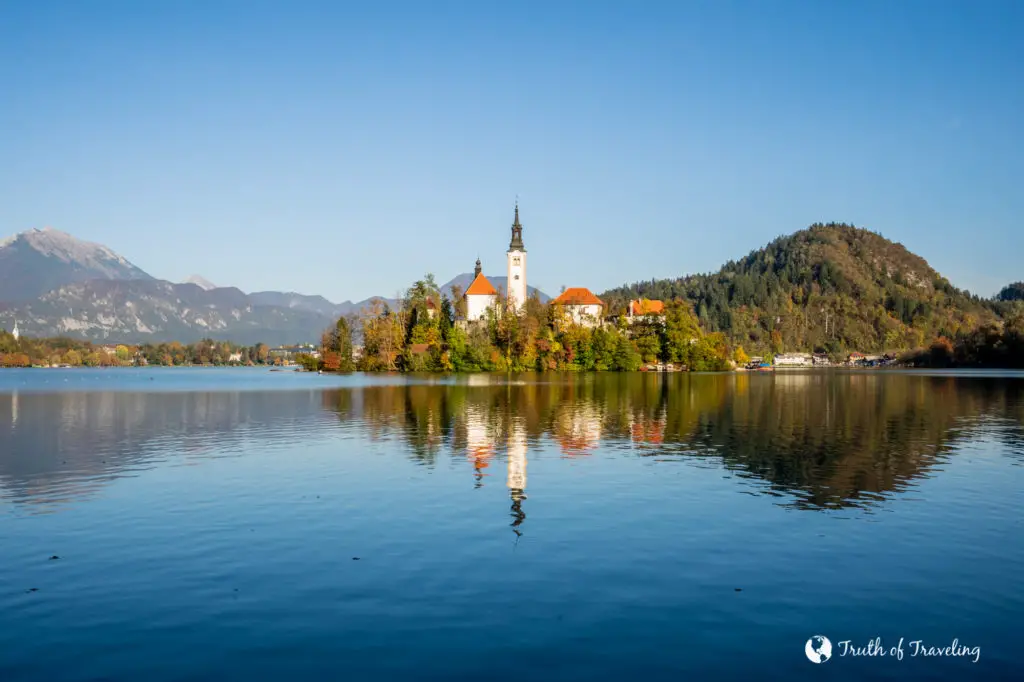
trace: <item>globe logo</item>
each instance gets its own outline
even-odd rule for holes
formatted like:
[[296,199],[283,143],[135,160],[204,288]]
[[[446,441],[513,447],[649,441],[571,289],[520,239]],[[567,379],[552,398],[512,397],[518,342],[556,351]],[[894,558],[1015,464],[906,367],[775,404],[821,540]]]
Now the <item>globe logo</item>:
[[826,637],[822,635],[815,635],[806,641],[805,650],[805,654],[810,661],[816,664],[824,663],[831,658],[832,650],[832,646],[830,640]]

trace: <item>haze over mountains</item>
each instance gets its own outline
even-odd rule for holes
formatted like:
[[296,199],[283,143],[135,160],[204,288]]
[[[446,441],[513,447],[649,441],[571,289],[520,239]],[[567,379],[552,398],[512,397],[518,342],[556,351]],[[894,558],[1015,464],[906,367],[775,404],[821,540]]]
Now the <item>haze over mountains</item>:
[[[321,332],[343,315],[356,313],[372,300],[332,302],[321,296],[281,291],[242,292],[239,288],[218,286],[199,275],[192,275],[183,284],[157,279],[105,246],[80,240],[62,231],[48,228],[29,230],[0,241],[0,328],[12,329],[16,319],[22,334],[41,337],[68,336],[102,341],[134,343],[168,341],[194,342],[203,338],[225,339],[244,344],[263,342],[271,345],[318,341]],[[448,294],[456,283],[465,290],[473,276],[464,272],[440,287]],[[493,277],[494,286],[504,286],[504,277]]]

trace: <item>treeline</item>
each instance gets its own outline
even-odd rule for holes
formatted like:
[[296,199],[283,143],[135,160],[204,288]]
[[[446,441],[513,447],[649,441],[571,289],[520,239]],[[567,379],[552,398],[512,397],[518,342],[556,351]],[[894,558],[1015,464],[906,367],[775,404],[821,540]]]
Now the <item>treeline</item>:
[[996,297],[999,302],[1007,302],[1024,301],[1024,282],[1015,282],[1003,288]]
[[[528,299],[520,312],[512,312],[499,305],[491,309],[483,321],[457,324],[465,315],[462,293],[456,289],[452,298],[442,294],[430,274],[423,279],[414,283],[395,308],[378,299],[358,316],[344,317],[322,337],[319,360],[307,355],[302,361],[308,369],[382,371],[471,372],[496,371],[634,371],[648,363],[671,362],[697,371],[728,370],[733,357],[746,358],[741,348],[734,351],[723,334],[703,334],[690,305],[683,301],[669,302],[663,322],[653,318],[639,320],[628,326],[623,318],[618,325],[608,325],[599,320],[594,328],[573,323],[561,306],[541,303],[535,296]],[[355,356],[352,341],[353,330],[360,330],[363,343],[360,354]]]
[[1019,306],[1017,310],[1009,314],[1001,323],[986,325],[972,331],[963,333],[952,339],[943,336],[938,338],[926,349],[913,352],[905,361],[916,366],[940,368],[981,368],[988,367],[1011,368],[1024,368],[1024,306]]
[[[995,323],[1010,311],[1010,304],[982,298],[956,288],[927,265],[924,260],[878,234],[846,224],[816,224],[807,229],[779,239],[737,261],[727,263],[717,273],[635,283],[601,294],[613,309],[620,309],[630,298],[681,299],[692,304],[703,329],[725,333],[730,342],[764,354],[792,351],[816,351],[843,358],[849,351],[878,352],[927,348],[935,338],[955,339]],[[1024,295],[1024,288],[1013,284],[1001,294],[1005,302]]]
[[271,357],[267,344],[247,346],[208,339],[192,344],[183,344],[176,342],[154,344],[106,346],[68,338],[21,338],[17,340],[9,332],[0,332],[0,367],[63,366],[78,366],[101,367],[147,365],[169,366],[208,365],[218,366],[267,364],[280,363],[280,359]]

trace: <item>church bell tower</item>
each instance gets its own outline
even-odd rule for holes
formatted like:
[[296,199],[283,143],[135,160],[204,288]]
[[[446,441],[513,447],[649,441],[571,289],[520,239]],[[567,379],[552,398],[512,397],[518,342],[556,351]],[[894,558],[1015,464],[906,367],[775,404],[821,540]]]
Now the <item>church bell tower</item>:
[[517,311],[522,308],[527,298],[526,269],[526,251],[523,243],[522,234],[523,227],[520,223],[518,208],[518,202],[516,202],[514,221],[511,228],[512,237],[507,254],[507,293],[508,305],[511,310]]

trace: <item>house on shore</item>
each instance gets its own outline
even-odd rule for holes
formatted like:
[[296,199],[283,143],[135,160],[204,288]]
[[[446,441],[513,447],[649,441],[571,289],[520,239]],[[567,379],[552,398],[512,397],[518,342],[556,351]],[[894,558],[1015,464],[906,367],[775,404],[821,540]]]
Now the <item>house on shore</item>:
[[781,367],[791,367],[795,368],[804,367],[809,367],[813,365],[813,360],[811,355],[807,353],[785,353],[774,356],[774,366],[778,368]]
[[605,304],[586,287],[571,287],[562,292],[559,296],[551,301],[551,305],[560,306],[563,310],[567,320],[581,326],[593,328],[602,325],[602,312]]
[[269,349],[268,354],[270,358],[279,359],[284,362],[292,362],[300,355],[306,354],[316,358],[320,357],[319,350],[312,344],[302,344],[291,346],[280,346]]

